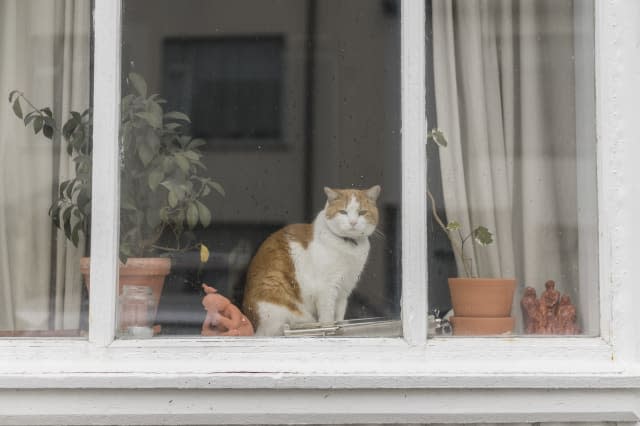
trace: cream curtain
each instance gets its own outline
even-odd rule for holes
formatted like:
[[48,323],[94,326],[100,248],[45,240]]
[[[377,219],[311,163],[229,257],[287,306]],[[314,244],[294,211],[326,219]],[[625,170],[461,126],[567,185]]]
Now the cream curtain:
[[[0,106],[0,158],[2,177],[0,184],[0,330],[32,330],[77,328],[79,323],[81,286],[78,270],[78,260],[85,247],[76,248],[66,241],[62,233],[57,234],[55,256],[51,257],[52,232],[56,232],[47,213],[52,199],[52,188],[56,180],[63,180],[73,173],[73,164],[67,156],[41,135],[34,136],[14,115],[7,101],[7,94],[14,89],[22,90],[38,107],[51,106],[57,118],[67,119],[70,109],[83,110],[89,103],[89,62],[90,2],[86,0],[0,0],[0,92],[2,99]],[[53,281],[55,292],[50,290]]]
[[[559,290],[578,300],[578,252],[575,76],[574,63],[574,13],[572,0],[479,0],[475,1],[433,0],[434,79],[438,127],[449,137],[449,146],[440,151],[445,206],[448,220],[458,220],[467,230],[474,226],[484,225],[494,232],[494,245],[474,248],[474,272],[480,276],[517,277],[520,291],[525,286],[532,286],[541,291],[546,280],[554,279]],[[513,314],[520,320],[520,309],[516,307]],[[519,293],[514,302],[518,307]]]

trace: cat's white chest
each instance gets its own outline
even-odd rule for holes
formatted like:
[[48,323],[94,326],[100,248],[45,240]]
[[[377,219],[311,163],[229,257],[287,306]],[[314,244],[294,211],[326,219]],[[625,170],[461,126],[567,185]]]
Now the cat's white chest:
[[331,295],[336,304],[340,298],[346,299],[356,285],[365,265],[369,251],[369,242],[366,238],[356,245],[344,241],[319,238],[315,238],[305,249],[298,243],[291,243],[291,252],[297,280],[299,284],[303,298],[305,309],[314,316],[318,316],[315,310],[319,300]]

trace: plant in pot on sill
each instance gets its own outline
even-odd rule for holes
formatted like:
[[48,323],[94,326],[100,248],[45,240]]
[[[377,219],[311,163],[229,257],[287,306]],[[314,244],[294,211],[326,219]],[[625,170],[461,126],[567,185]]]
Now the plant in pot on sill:
[[[514,330],[515,321],[511,314],[512,303],[515,290],[515,279],[493,278],[480,278],[473,276],[473,259],[467,253],[473,243],[486,246],[493,242],[493,234],[484,226],[478,226],[467,232],[463,230],[461,224],[455,219],[445,223],[437,212],[435,198],[428,188],[427,193],[431,202],[432,212],[437,224],[447,236],[450,242],[455,256],[464,271],[464,277],[452,278],[448,279],[454,315],[451,319],[454,335],[487,335],[508,333]],[[435,143],[440,147],[447,147],[447,142],[442,130],[434,129],[427,133],[427,140]]]
[[[208,227],[211,222],[211,212],[202,200],[214,192],[224,195],[222,185],[205,176],[206,168],[201,161],[202,154],[199,149],[206,141],[192,138],[188,132],[190,120],[186,114],[174,111],[165,113],[162,106],[166,102],[157,94],[147,95],[147,83],[139,74],[130,73],[127,80],[127,92],[121,101],[120,146],[120,295],[125,285],[151,287],[150,317],[153,322],[166,275],[170,272],[171,255],[199,248],[201,263],[207,262],[209,252],[205,245],[197,243],[193,231],[196,226]],[[53,140],[55,134],[59,132],[66,143],[66,152],[74,161],[75,176],[60,183],[49,211],[54,225],[64,231],[66,237],[77,247],[82,234],[87,238],[91,217],[92,113],[89,108],[80,113],[73,111],[69,119],[60,127],[50,108],[37,108],[22,92],[12,91],[9,96],[15,115],[37,134],[41,132],[48,139]],[[89,258],[82,258],[80,267],[88,287],[89,283]],[[121,311],[121,330],[126,322],[126,314]]]

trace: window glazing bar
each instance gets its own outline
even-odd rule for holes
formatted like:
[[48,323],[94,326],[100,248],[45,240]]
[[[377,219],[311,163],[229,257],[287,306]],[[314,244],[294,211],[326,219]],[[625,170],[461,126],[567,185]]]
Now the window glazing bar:
[[118,137],[120,118],[119,102],[120,94],[120,66],[121,0],[95,0],[94,13],[94,49],[93,145],[92,206],[90,282],[89,340],[99,346],[107,346],[113,341],[115,330],[118,272],[119,208],[119,182]]
[[402,272],[403,279],[402,300],[402,312],[403,334],[410,345],[420,345],[426,343],[427,323],[427,309],[426,214],[426,149],[425,145],[426,129],[425,94],[425,6],[424,1],[401,1],[401,105],[402,139]]

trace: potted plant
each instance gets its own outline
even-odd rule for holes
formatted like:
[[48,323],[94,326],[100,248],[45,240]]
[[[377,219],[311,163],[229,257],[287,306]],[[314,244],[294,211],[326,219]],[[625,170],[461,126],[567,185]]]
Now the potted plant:
[[[452,220],[445,224],[437,211],[435,199],[431,191],[426,191],[431,202],[432,212],[437,224],[447,235],[459,265],[461,265],[465,276],[448,279],[454,314],[452,321],[454,328],[454,334],[499,334],[512,331],[515,324],[511,311],[515,287],[515,279],[495,278],[481,278],[473,276],[472,257],[466,254],[470,245],[475,243],[481,246],[487,246],[493,242],[493,235],[486,226],[478,226],[469,231],[464,231],[458,221]],[[440,147],[447,147],[447,142],[442,130],[434,129],[427,133],[427,139],[434,142]]]
[[[208,247],[196,242],[192,230],[199,225],[207,228],[211,222],[211,213],[202,200],[213,192],[225,195],[222,185],[203,175],[207,168],[201,161],[202,154],[199,149],[206,141],[192,138],[188,133],[189,117],[179,111],[164,112],[162,104],[167,103],[157,94],[147,95],[147,83],[139,74],[130,73],[126,82],[126,93],[121,102],[120,165],[120,290],[125,285],[143,285],[152,287],[153,298],[157,307],[165,277],[170,271],[170,255],[192,249],[200,249],[201,263],[208,260]],[[36,133],[41,133],[51,141],[58,132],[66,143],[66,151],[75,164],[75,176],[60,183],[49,212],[55,226],[64,231],[66,237],[76,246],[83,234],[87,238],[91,219],[92,123],[91,109],[80,112],[72,111],[69,119],[60,127],[50,108],[37,108],[21,91],[13,91],[8,95],[15,115]],[[89,286],[89,258],[82,258],[80,268]]]

